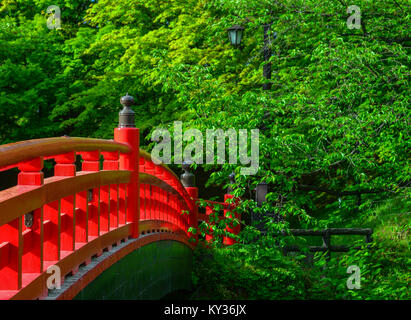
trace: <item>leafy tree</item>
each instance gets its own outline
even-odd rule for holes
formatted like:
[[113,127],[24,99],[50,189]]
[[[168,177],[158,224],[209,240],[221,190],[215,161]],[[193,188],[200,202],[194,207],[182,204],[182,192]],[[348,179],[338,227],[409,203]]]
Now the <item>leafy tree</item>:
[[[253,190],[259,182],[266,181],[271,188],[261,212],[276,212],[282,223],[268,221],[267,227],[272,233],[289,227],[316,228],[355,226],[369,226],[379,204],[395,200],[407,204],[410,194],[409,136],[410,120],[410,6],[408,1],[355,1],[362,14],[358,29],[351,29],[348,4],[341,0],[214,0],[162,1],[121,0],[115,1],[57,0],[52,3],[61,7],[62,29],[49,31],[46,24],[48,0],[3,0],[0,6],[0,143],[60,135],[111,138],[120,108],[118,98],[128,92],[136,98],[136,124],[142,131],[144,149],[151,149],[150,134],[157,126],[172,128],[174,119],[182,121],[184,129],[196,128],[205,133],[207,129],[259,129],[260,168],[256,175],[244,176],[240,174],[240,165],[201,165],[209,177],[207,186],[225,186],[229,172],[235,171],[237,180],[234,193],[242,198],[243,218],[254,208]],[[393,239],[385,241],[370,257],[366,251],[333,262],[336,269],[325,274],[326,290],[321,289],[322,282],[315,280],[318,272],[323,275],[321,267],[306,276],[299,263],[280,258],[275,249],[265,254],[276,263],[291,266],[293,275],[282,270],[275,272],[260,264],[259,249],[264,243],[248,244],[257,232],[242,221],[244,231],[239,238],[244,244],[226,252],[216,248],[214,266],[220,268],[220,259],[227,259],[242,266],[226,277],[227,285],[233,275],[245,276],[244,270],[254,269],[253,281],[307,281],[304,285],[295,285],[287,291],[291,296],[318,297],[334,292],[334,298],[375,298],[397,275],[388,272],[383,251],[400,252]],[[347,294],[338,279],[344,275],[341,266],[352,262],[353,257],[360,257],[361,262],[381,283],[361,293]],[[271,24],[268,36],[271,52],[272,80],[262,78],[264,44],[263,24]],[[246,28],[241,48],[232,48],[228,42],[226,28],[238,23]],[[385,299],[410,297],[400,287],[386,294]],[[274,297],[272,291],[256,292],[249,285],[247,297]],[[384,282],[373,265],[383,264],[381,274],[390,275]],[[262,84],[271,82],[271,90],[262,90]],[[239,258],[242,253],[246,256],[247,264]],[[400,285],[409,278],[400,276]],[[224,293],[223,286],[218,294],[226,298]],[[378,228],[383,224],[373,221]],[[391,264],[399,261],[389,258]]]

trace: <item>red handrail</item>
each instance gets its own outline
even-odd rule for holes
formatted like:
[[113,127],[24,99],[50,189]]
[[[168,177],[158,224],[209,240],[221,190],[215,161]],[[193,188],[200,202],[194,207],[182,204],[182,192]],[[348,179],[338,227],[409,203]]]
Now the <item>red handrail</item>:
[[26,161],[34,158],[41,157],[48,159],[52,158],[56,155],[62,154],[73,151],[92,151],[96,150],[108,152],[116,152],[127,153],[131,151],[130,146],[115,141],[109,140],[87,138],[69,137],[66,136],[62,137],[39,139],[18,142],[0,146],[0,172],[16,166],[20,162]]

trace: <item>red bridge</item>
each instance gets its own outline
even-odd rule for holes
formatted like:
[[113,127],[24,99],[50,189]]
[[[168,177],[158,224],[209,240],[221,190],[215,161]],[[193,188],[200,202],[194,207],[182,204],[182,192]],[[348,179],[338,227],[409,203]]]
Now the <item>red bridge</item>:
[[[156,165],[149,154],[139,149],[139,130],[134,125],[134,113],[130,107],[133,103],[132,97],[127,95],[120,100],[124,107],[120,114],[119,127],[114,130],[114,140],[62,137],[24,141],[0,146],[0,172],[18,167],[18,184],[0,192],[0,299],[72,299],[108,269],[137,250],[153,243],[164,241],[175,241],[193,250],[197,242],[197,236],[189,232],[190,227],[197,228],[199,220],[207,220],[206,216],[198,213],[198,189],[194,186],[189,171],[182,175],[182,181],[165,165]],[[50,270],[59,270],[58,276],[62,289],[50,290],[48,283],[53,274]],[[44,178],[43,170],[44,160],[54,160],[54,176]],[[76,159],[80,155],[82,160],[80,171],[76,167]],[[226,245],[235,242],[230,238],[225,238]],[[225,213],[232,207],[223,203]],[[205,213],[212,213],[212,202]],[[237,234],[238,228],[228,230]],[[230,194],[224,198],[233,198]],[[98,263],[91,264],[97,258]],[[85,267],[85,272],[79,273]]]

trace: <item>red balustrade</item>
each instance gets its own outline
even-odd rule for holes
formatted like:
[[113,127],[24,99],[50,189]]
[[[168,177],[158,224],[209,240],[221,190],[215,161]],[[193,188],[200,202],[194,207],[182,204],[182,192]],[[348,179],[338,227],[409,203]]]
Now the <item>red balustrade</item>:
[[[149,154],[139,150],[139,139],[138,128],[115,128],[115,141],[95,139],[63,137],[33,140],[0,146],[0,171],[16,168],[20,170],[18,177],[18,185],[0,192],[0,299],[28,297],[35,298],[47,295],[46,279],[48,267],[58,265],[61,269],[61,281],[69,273],[75,274],[82,263],[89,264],[92,256],[101,255],[104,249],[127,238],[138,238],[141,234],[164,231],[190,236],[188,229],[190,225],[195,226],[197,220],[196,207],[192,198],[197,196],[196,188],[185,189],[176,176],[168,167],[154,164]],[[54,175],[45,179],[42,171],[44,160],[55,160]],[[81,171],[76,171],[76,157],[81,157]],[[189,211],[190,215],[181,215],[183,210]]]
[[[47,296],[48,268],[55,265],[61,269],[61,283],[67,274],[75,274],[81,264],[89,264],[93,256],[100,256],[104,250],[129,238],[143,238],[147,233],[166,232],[187,238],[194,236],[187,230],[197,227],[199,217],[197,205],[198,189],[194,187],[184,187],[176,175],[165,165],[157,165],[151,155],[139,149],[139,130],[132,125],[134,121],[130,114],[131,97],[127,95],[121,99],[124,108],[120,115],[120,126],[114,130],[114,140],[63,137],[29,140],[0,146],[0,172],[18,167],[18,185],[0,192],[0,299],[33,299]],[[44,160],[54,160],[54,175],[45,179],[43,172]],[[81,170],[76,171],[76,162],[81,159]],[[228,229],[235,232],[239,229]],[[232,244],[228,238],[227,244]]]

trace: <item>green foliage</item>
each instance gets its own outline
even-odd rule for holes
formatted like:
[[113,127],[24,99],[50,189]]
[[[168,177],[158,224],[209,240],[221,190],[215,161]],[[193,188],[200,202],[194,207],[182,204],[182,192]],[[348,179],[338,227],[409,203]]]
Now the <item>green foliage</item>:
[[234,245],[227,249],[206,249],[199,247],[196,251],[196,264],[193,272],[194,282],[197,287],[197,291],[192,298],[221,299],[299,299],[303,297],[305,293],[303,273],[296,263],[291,260],[282,258],[281,252],[273,248],[268,248],[264,246],[253,245],[243,246]]
[[[329,299],[389,300],[398,299],[407,300],[411,299],[410,280],[409,237],[411,216],[409,200],[402,201],[388,200],[373,210],[373,214],[367,217],[359,217],[351,223],[357,226],[362,223],[366,227],[374,227],[373,237],[375,241],[369,245],[364,244],[364,239],[356,241],[332,241],[333,245],[349,243],[353,248],[347,253],[332,253],[329,261],[324,254],[317,253],[313,258],[305,249],[310,245],[320,245],[312,239],[288,239],[278,236],[274,237],[270,236],[261,237],[255,229],[248,226],[241,232],[241,242],[227,248],[222,248],[219,242],[199,246],[196,250],[193,278],[196,290],[191,298],[198,299]],[[347,289],[348,276],[347,268],[353,265],[359,266],[361,272],[360,289]],[[284,256],[279,248],[289,243],[303,245],[302,253]]]
[[[271,235],[288,228],[374,227],[377,243],[371,256],[364,250],[355,256],[370,274],[363,291],[347,293],[337,277],[345,278],[346,264],[357,262],[351,257],[329,262],[329,274],[320,273],[325,285],[314,279],[318,268],[309,272],[272,251],[266,253],[285,269],[274,271],[260,261],[250,241],[259,237],[258,232],[243,221],[228,219],[228,223],[241,223],[243,230],[238,239],[245,247],[238,246],[226,252],[217,245],[213,264],[228,274],[217,296],[232,297],[237,296],[227,286],[233,278],[230,271],[244,281],[247,291],[239,296],[258,298],[283,297],[267,287],[259,293],[252,288],[262,283],[293,282],[293,287],[277,288],[291,297],[377,298],[407,298],[403,286],[389,285],[409,280],[409,272],[405,271],[409,230],[410,138],[410,6],[407,0],[387,1],[358,0],[355,4],[361,9],[361,29],[349,29],[346,22],[349,15],[344,1],[331,0],[223,0],[178,1],[142,0],[57,0],[52,3],[61,7],[62,29],[49,31],[46,24],[48,0],[5,0],[0,2],[0,143],[62,135],[110,138],[118,120],[119,98],[127,92],[136,98],[136,125],[140,128],[143,148],[150,149],[150,133],[157,127],[171,128],[174,120],[182,120],[184,129],[195,128],[205,133],[207,129],[259,129],[260,168],[255,176],[240,175],[240,165],[202,165],[209,175],[208,185],[226,186],[228,173],[236,172],[235,196],[243,198],[240,209],[244,221],[255,207],[253,191],[258,182],[266,181],[270,186],[267,202],[259,211],[276,213],[282,223],[267,220],[267,228]],[[271,90],[262,90],[263,79],[263,27],[264,23],[272,23],[269,35],[272,71]],[[235,24],[244,25],[245,33],[241,48],[230,47],[225,29]],[[225,221],[214,226],[216,235],[225,235]],[[223,259],[239,264],[239,269],[226,268]],[[194,232],[205,235],[210,226],[205,224]],[[218,274],[211,269],[209,277]],[[246,275],[253,268],[249,280]],[[304,289],[299,283],[304,278]],[[288,274],[283,263],[291,270]]]

